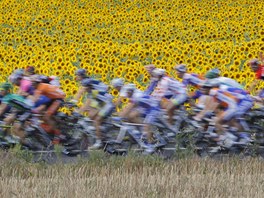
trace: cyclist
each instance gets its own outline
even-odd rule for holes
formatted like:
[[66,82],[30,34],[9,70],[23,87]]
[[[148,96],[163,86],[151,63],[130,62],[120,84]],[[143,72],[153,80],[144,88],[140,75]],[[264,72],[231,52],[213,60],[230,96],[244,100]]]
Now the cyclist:
[[208,71],[205,76],[206,79],[217,79],[220,85],[220,87],[231,87],[236,88],[243,89],[243,86],[236,81],[230,78],[226,77],[222,77],[221,78],[219,69],[215,68],[213,69]]
[[156,87],[151,95],[153,97],[158,101],[167,101],[162,103],[165,108],[166,106],[166,110],[168,114],[169,120],[168,120],[170,124],[173,124],[173,119],[174,111],[186,102],[187,98],[188,99],[186,90],[186,86],[184,85],[180,82],[165,75],[165,70],[163,69],[154,69],[152,73],[153,73],[153,76],[157,79],[157,83],[158,82]]
[[31,78],[33,87],[35,88],[34,94],[32,98],[32,100],[35,104],[37,102],[42,98],[40,97],[44,96],[51,100],[48,107],[44,114],[43,120],[44,120],[46,124],[48,124],[58,137],[61,133],[57,127],[56,123],[53,116],[56,114],[62,103],[65,97],[65,93],[57,86],[52,85],[47,83],[43,83],[42,80],[43,80],[41,76],[37,75],[36,75]]
[[[255,79],[251,85],[250,86],[249,91],[252,92],[255,88],[259,80],[264,80],[264,64],[260,61],[257,59],[253,59],[249,61],[248,64],[253,72],[255,72]],[[263,88],[259,91],[258,96],[257,98],[256,96],[257,101],[259,101],[264,103],[264,90]],[[260,57],[262,57],[262,54],[260,54]]]
[[17,94],[22,95],[20,96],[28,97],[28,96],[33,94],[34,88],[32,87],[32,83],[30,79],[28,77],[24,77],[23,72],[24,74],[24,71],[20,72],[15,71],[11,76],[10,74],[9,80],[12,84],[18,86],[19,88],[17,92]]
[[199,88],[199,85],[204,81],[204,77],[203,77],[200,75],[193,73],[187,73],[187,66],[184,64],[180,64],[178,65],[177,65],[173,68],[177,71],[177,75],[181,80],[182,78],[182,82],[185,86],[189,86],[189,85],[193,86],[197,88]]
[[[21,103],[26,104],[26,100],[23,96],[16,94],[11,94],[12,86],[10,83],[3,83],[1,86],[0,91],[1,89],[2,101],[0,107],[0,117],[4,116],[2,115],[4,114],[10,110],[12,101],[15,100]],[[7,117],[3,119],[5,125],[9,125],[14,122],[15,118],[16,118],[16,114],[15,112],[11,112]],[[3,130],[2,132],[3,134],[1,135],[6,135],[7,130]],[[20,133],[20,137],[22,137],[21,135]],[[20,132],[16,133],[19,134],[19,133]],[[7,137],[9,137],[8,135]]]
[[155,68],[156,70],[156,66],[152,64],[148,65],[145,65],[144,68],[146,69],[150,76],[150,83],[146,90],[145,91],[146,94],[149,95],[152,93],[157,85],[158,81],[153,75],[153,73],[152,73]]
[[236,88],[219,88],[219,82],[217,81],[208,80],[202,84],[202,93],[209,96],[206,100],[205,105],[205,109],[198,114],[193,118],[199,122],[207,113],[213,112],[217,112],[216,117],[215,124],[218,135],[222,135],[225,131],[224,124],[235,127],[239,130],[241,130],[240,126],[236,119],[236,118],[241,116],[251,108],[253,104],[252,101],[248,95],[244,90]]
[[205,80],[204,77],[198,74],[192,73],[187,73],[187,66],[184,64],[178,64],[180,65],[176,65],[174,68],[177,72],[177,77],[181,79],[182,79],[182,83],[187,87],[187,92],[191,91],[190,90],[190,87],[193,87],[197,89],[193,92],[191,92],[188,94],[190,105],[195,106],[195,100],[199,98],[198,103],[196,106],[203,107],[205,98],[202,95],[201,91],[199,90],[200,86],[201,83]]
[[126,95],[125,97],[129,99],[129,105],[125,110],[123,113],[123,117],[127,117],[129,121],[137,123],[142,123],[144,124],[143,135],[147,135],[147,139],[149,144],[146,149],[148,149],[145,151],[150,152],[150,153],[154,151],[154,148],[152,144],[152,137],[153,135],[151,130],[151,126],[154,122],[160,115],[160,113],[159,102],[151,97],[151,96],[145,94],[139,90],[138,90],[134,84],[128,84],[124,86],[124,92]]
[[123,87],[124,85],[124,80],[121,78],[116,78],[112,80],[111,83],[112,87],[118,91],[119,93],[119,95],[116,102],[114,103],[116,107],[119,107],[121,104],[122,100],[123,100],[125,95]]
[[[78,82],[80,82],[80,85],[82,85],[82,80],[89,79],[89,75],[88,77],[87,72],[86,70],[81,68],[82,69],[77,69],[75,73],[77,83]],[[85,95],[86,91],[85,91],[86,89],[85,88],[81,86],[78,90],[76,94],[72,100],[71,101],[71,102],[76,103],[78,103],[80,101],[81,97]]]
[[97,80],[87,78],[81,81],[82,85],[82,86],[87,94],[88,99],[87,100],[84,104],[79,110],[78,113],[81,113],[88,112],[89,116],[94,122],[96,130],[96,142],[89,148],[94,149],[98,149],[102,147],[103,145],[103,141],[102,143],[103,138],[100,127],[104,119],[111,115],[113,111],[115,106],[112,102],[112,97],[108,92],[108,86],[101,82]]

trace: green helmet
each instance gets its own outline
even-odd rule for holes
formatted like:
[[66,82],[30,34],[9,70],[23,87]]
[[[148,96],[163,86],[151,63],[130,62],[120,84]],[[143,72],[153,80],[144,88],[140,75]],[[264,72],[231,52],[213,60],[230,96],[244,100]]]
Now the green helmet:
[[205,78],[210,79],[216,78],[220,76],[220,70],[216,68],[213,69],[209,71],[205,74]]
[[9,83],[2,83],[0,86],[0,90],[7,90],[5,91],[12,89],[12,85]]

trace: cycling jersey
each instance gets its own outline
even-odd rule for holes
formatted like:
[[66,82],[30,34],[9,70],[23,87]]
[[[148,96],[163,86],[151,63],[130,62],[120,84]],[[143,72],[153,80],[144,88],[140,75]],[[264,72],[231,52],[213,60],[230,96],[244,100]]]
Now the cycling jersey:
[[[30,103],[22,96],[17,94],[9,94],[5,95],[2,99],[2,104],[4,104],[8,105],[8,108],[4,111],[7,112],[12,108],[12,107],[16,109],[24,110],[24,107],[29,108],[31,108],[32,107]],[[12,103],[12,101],[15,101],[19,103],[20,105],[15,104],[17,103]]]
[[151,95],[152,97],[158,101],[161,101],[162,98],[171,99],[172,103],[177,106],[183,104],[187,99],[187,97],[186,86],[182,83],[174,79],[170,78],[166,76],[167,77],[164,77],[158,82],[156,87]]
[[219,104],[222,107],[224,107],[224,114],[223,119],[227,121],[234,117],[236,114],[238,108],[237,103],[238,103],[238,99],[229,92],[215,88],[216,89],[211,89],[209,95],[213,97]]
[[24,97],[17,94],[9,94],[5,95],[2,99],[2,103],[5,104],[9,105],[9,104],[11,100],[15,100],[21,102],[25,102],[26,99]]
[[27,94],[33,95],[34,89],[32,86],[32,81],[31,83],[30,79],[26,78],[23,78],[20,82],[19,89],[24,92],[29,93]]
[[99,109],[98,115],[104,118],[110,115],[111,115],[115,108],[114,104],[112,102],[113,97],[107,92],[108,88],[108,86],[99,81],[94,80],[93,89],[89,92],[87,96],[91,101],[90,106],[96,109]]
[[258,70],[256,72],[256,79],[260,79],[264,80],[264,65],[260,65],[262,66],[259,66]]
[[151,95],[152,93],[155,89],[158,83],[158,80],[152,79],[149,86],[147,88],[144,93],[148,95]]
[[185,86],[190,85],[197,87],[199,87],[199,86],[203,81],[204,79],[205,78],[200,75],[192,73],[191,74],[187,73],[185,73],[183,77],[183,81],[182,82]]
[[238,88],[230,87],[220,87],[221,90],[228,92],[231,94],[239,101],[247,99],[248,100],[252,100],[249,95],[248,91]]
[[218,80],[220,84],[220,89],[221,87],[223,88],[227,87],[231,87],[243,89],[243,86],[236,81],[230,78],[224,77],[218,77],[217,80]]
[[131,102],[132,102],[137,105],[136,109],[140,112],[141,115],[144,119],[143,123],[147,124],[151,124],[158,118],[160,113],[159,102],[152,97],[146,94],[145,94],[139,90],[136,89],[131,97]]
[[224,90],[230,93],[238,100],[237,105],[238,106],[236,114],[237,116],[241,116],[245,113],[250,109],[252,108],[254,104],[253,101],[247,91],[243,90],[243,89],[227,87],[227,88]]
[[[264,80],[264,65],[260,65],[262,66],[259,66],[258,70],[256,72],[256,79],[259,80]],[[261,89],[259,95],[260,98],[264,98],[264,89]]]
[[161,78],[158,82],[156,86],[151,95],[154,98],[159,101],[164,97],[167,92],[169,88],[169,86],[171,79],[169,77],[165,76]]
[[171,95],[172,95],[170,99],[171,99],[172,103],[176,106],[182,105],[188,98],[187,93],[186,86],[182,83],[174,79],[171,79],[167,93],[165,93],[165,97]]
[[88,93],[88,98],[96,100],[100,102],[105,102],[103,103],[112,102],[112,96],[106,92],[104,91],[94,90],[90,90],[92,91]]
[[187,95],[187,93],[186,86],[182,83],[174,79],[170,78],[170,80],[168,86],[167,92],[165,92],[165,96],[170,95],[174,95],[172,96],[182,94]]
[[43,95],[53,100],[60,99],[64,99],[66,95],[65,94],[58,86],[51,85],[46,83],[40,83],[37,87],[37,89],[36,89],[34,94],[37,99],[39,99],[40,96]]

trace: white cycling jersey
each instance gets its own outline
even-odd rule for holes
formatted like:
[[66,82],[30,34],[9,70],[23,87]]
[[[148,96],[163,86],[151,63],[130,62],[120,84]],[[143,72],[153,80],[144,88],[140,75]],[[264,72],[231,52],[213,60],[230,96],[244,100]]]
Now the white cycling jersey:
[[159,101],[161,100],[168,91],[169,89],[169,84],[171,83],[171,79],[167,76],[165,76],[161,78],[157,84],[157,85],[151,95],[153,98]]
[[164,76],[158,83],[156,87],[152,93],[151,96],[157,100],[160,101],[163,97],[167,96],[172,95],[186,94],[186,86],[182,83],[178,81],[175,79],[171,78],[167,76]]
[[171,94],[172,95],[187,94],[186,86],[182,83],[175,79],[171,79],[171,82],[170,80],[168,90],[166,94],[167,95]]
[[190,73],[185,73],[183,77],[183,84],[187,86],[188,85],[198,86],[199,85],[204,81],[198,74]]
[[230,87],[243,89],[243,86],[236,81],[230,78],[224,77],[218,77],[217,79],[220,83],[220,88],[223,89],[227,87]]

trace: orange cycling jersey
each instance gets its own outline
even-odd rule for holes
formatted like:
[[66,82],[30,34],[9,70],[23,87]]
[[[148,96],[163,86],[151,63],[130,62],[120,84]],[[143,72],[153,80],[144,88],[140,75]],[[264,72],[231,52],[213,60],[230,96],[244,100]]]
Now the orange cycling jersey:
[[43,95],[53,100],[58,99],[64,99],[66,95],[65,94],[59,87],[45,83],[40,83],[35,91],[35,94],[34,94],[36,98],[39,98],[40,95]]

